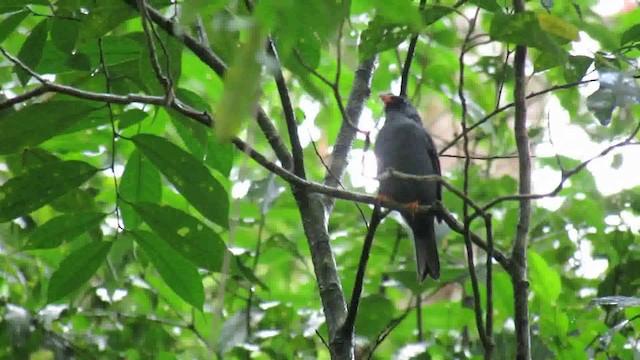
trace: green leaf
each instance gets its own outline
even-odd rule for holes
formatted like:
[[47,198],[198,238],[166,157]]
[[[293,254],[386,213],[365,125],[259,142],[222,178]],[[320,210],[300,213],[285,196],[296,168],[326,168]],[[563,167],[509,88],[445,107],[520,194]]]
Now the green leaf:
[[593,112],[596,117],[599,121],[601,125],[606,126],[611,122],[611,117],[616,106],[615,103],[615,98],[613,94],[609,91],[599,89],[588,97],[587,98],[587,106],[590,111]]
[[478,6],[479,7],[491,12],[498,12],[502,10],[501,8],[496,1],[497,0],[471,0],[470,3],[472,3]]
[[[168,77],[169,75],[174,84],[178,84],[181,73],[181,57],[183,44],[174,37],[159,29],[158,34],[163,44],[162,48],[155,37],[157,52],[158,63],[162,71],[163,76]],[[154,69],[150,62],[151,56],[143,34],[138,34],[142,36],[136,36],[142,50],[139,59],[139,71],[141,79],[144,81],[144,85],[149,93],[158,94],[163,94],[167,92],[164,87],[160,82]],[[167,52],[159,50],[164,48]]]
[[220,236],[205,224],[194,217],[180,210],[170,207],[147,202],[139,202],[132,205],[135,210],[154,232],[164,239],[174,250],[199,267],[215,272],[219,272],[222,266],[224,255],[228,250]]
[[68,19],[58,18],[52,18],[51,36],[52,42],[57,48],[67,54],[71,54],[74,49],[79,33],[80,22]]
[[371,338],[373,338],[385,328],[393,318],[395,308],[392,302],[387,297],[377,294],[374,294],[363,297],[361,300],[359,312],[357,318],[355,327],[358,334]]
[[136,228],[141,222],[140,218],[129,203],[142,201],[153,202],[160,202],[162,194],[162,182],[160,174],[156,168],[145,158],[143,158],[141,153],[135,149],[130,156],[125,167],[120,186],[120,196],[127,202],[121,204],[122,217],[126,228],[130,230]]
[[625,45],[629,43],[636,42],[640,41],[640,24],[636,24],[631,27],[624,32],[621,37],[620,44],[624,46]]
[[184,300],[196,308],[201,309],[204,303],[204,290],[201,278],[195,266],[180,255],[175,253],[174,249],[162,239],[157,237],[152,233],[144,231],[134,230],[132,233],[137,243],[147,256],[167,285],[178,295]]
[[566,83],[572,83],[580,81],[584,76],[586,72],[594,61],[592,57],[577,55],[579,56],[569,56],[569,61],[565,64],[564,73],[563,73]]
[[427,5],[422,12],[423,21],[425,25],[430,25],[434,23],[438,20],[445,16],[454,11],[453,7],[434,5]]
[[576,26],[550,14],[538,13],[537,17],[540,24],[541,28],[547,32],[568,40],[573,41],[579,41],[579,36],[578,34],[579,30]]
[[561,47],[552,40],[542,28],[537,16],[532,12],[522,12],[524,13],[508,14],[496,13],[491,23],[490,32],[491,38],[495,40],[527,46],[534,47],[544,52],[548,52],[562,58],[566,58],[567,54]]
[[92,8],[88,15],[82,17],[80,36],[80,41],[94,42],[98,38],[102,37],[119,25],[136,14],[136,10],[124,1],[98,1]]
[[538,73],[564,64],[564,59],[557,57],[555,54],[547,52],[540,52],[534,61],[534,72]]
[[28,170],[24,175],[11,178],[0,187],[0,223],[8,221],[29,213],[52,201],[84,183],[99,170],[89,164],[81,161],[72,160],[70,161],[48,163],[40,167]]
[[97,109],[86,102],[78,101],[52,101],[31,105],[19,111],[12,113],[0,121],[0,155],[10,154],[18,151],[26,147],[37,145],[63,132],[87,117],[88,114]]
[[137,147],[194,207],[202,214],[210,220],[228,229],[228,221],[229,203],[228,196],[224,187],[209,171],[205,166],[191,155],[176,145],[160,137],[144,134],[140,134],[131,139]]
[[542,0],[540,1],[544,8],[549,12],[550,12],[554,5],[554,0]]
[[0,2],[0,14],[5,13],[16,11],[23,9],[27,5],[35,4],[40,5],[49,5],[48,0],[13,0],[7,1]]
[[111,242],[90,242],[69,254],[60,264],[58,268],[52,275],[49,283],[47,301],[50,303],[55,302],[81,287],[85,283],[91,278],[106,258],[112,244]]
[[23,250],[55,248],[64,242],[70,242],[85,232],[97,227],[103,220],[107,214],[98,212],[90,212],[86,213],[78,213],[62,215],[54,218],[50,220],[34,230],[25,246]]
[[263,50],[264,36],[259,26],[254,25],[248,35],[248,39],[238,50],[233,62],[224,75],[224,91],[216,109],[215,124],[216,133],[222,141],[228,141],[239,132],[243,125],[255,112],[260,91],[260,78],[262,65],[259,61],[259,53]]
[[139,123],[149,116],[149,114],[139,109],[132,109],[126,111],[119,116],[118,129],[122,130]]
[[611,120],[611,116],[615,107],[625,107],[640,103],[640,88],[635,79],[627,73],[612,69],[603,68],[599,70],[599,80],[600,88],[587,98],[587,106],[589,110],[593,112],[603,126],[608,125]]
[[377,16],[369,23],[367,30],[362,31],[360,43],[358,48],[359,52],[359,57],[361,61],[370,58],[375,55],[386,50],[394,48],[404,41],[410,36],[412,32],[409,26],[389,23]]
[[18,26],[29,14],[27,11],[20,11],[15,13],[4,19],[0,24],[0,43],[4,41]]
[[[29,35],[23,44],[18,54],[18,58],[27,66],[32,69],[35,69],[41,60],[44,47],[47,38],[48,28],[48,19],[44,19],[35,26],[31,31]],[[15,71],[22,85],[25,86],[31,76],[31,75],[18,66],[16,64]]]
[[[128,61],[140,59],[142,55],[141,53],[143,49],[140,43],[137,41],[128,37],[122,36],[106,36],[102,38],[102,48],[104,56],[104,61],[107,66],[111,66],[124,63]],[[92,68],[100,66],[100,47],[98,46],[98,42],[92,39],[93,40],[83,43],[78,43],[77,52],[84,54],[90,59]]]
[[552,269],[543,257],[531,250],[528,254],[528,260],[530,267],[530,273],[532,288],[533,292],[540,296],[545,302],[554,303],[558,298],[562,291],[562,283],[560,277],[556,271]]
[[208,138],[206,158],[205,163],[210,167],[218,171],[224,176],[228,178],[232,168],[235,151],[234,150],[233,144],[220,141],[217,136],[211,134]]

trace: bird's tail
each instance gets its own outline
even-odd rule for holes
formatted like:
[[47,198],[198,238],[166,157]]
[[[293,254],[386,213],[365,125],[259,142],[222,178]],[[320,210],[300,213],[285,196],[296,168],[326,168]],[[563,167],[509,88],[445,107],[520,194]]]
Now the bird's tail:
[[418,277],[421,283],[426,279],[428,274],[434,279],[440,278],[440,266],[436,240],[434,224],[435,216],[431,214],[421,215],[416,216],[410,223],[412,229],[414,234],[414,240]]

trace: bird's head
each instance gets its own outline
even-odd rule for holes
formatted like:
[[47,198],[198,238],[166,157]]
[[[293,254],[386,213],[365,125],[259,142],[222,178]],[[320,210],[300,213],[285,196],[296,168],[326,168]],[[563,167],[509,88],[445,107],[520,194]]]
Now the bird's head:
[[419,114],[417,110],[411,103],[407,97],[403,96],[399,96],[391,94],[381,94],[380,99],[385,103],[385,112],[388,116],[390,112],[391,113],[399,113],[403,115],[411,118],[419,122],[421,122]]

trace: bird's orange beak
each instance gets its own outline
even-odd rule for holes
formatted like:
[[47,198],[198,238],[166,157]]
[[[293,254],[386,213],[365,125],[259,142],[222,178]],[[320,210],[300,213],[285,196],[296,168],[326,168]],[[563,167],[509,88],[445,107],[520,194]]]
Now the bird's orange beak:
[[381,94],[379,97],[385,104],[386,105],[391,104],[393,100],[391,95],[389,94]]

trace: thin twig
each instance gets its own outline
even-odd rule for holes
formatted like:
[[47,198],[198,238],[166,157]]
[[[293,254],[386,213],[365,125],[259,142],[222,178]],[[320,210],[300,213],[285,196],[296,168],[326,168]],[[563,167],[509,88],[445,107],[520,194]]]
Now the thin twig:
[[[370,195],[335,188],[334,186],[311,182],[299,178],[282,166],[277,165],[262,154],[255,150],[240,138],[235,137],[231,141],[240,151],[244,152],[255,161],[266,169],[282,178],[287,182],[305,186],[309,191],[325,195],[330,199],[334,198],[375,205],[377,199]],[[163,97],[134,94],[118,95],[92,92],[50,82],[44,79],[0,47],[0,52],[17,65],[21,65],[37,79],[42,83],[45,92],[52,92],[61,93],[88,100],[123,104],[140,103],[163,106],[165,105]],[[170,106],[184,115],[206,126],[212,126],[213,120],[207,112],[201,112],[182,103],[178,98]],[[462,225],[455,217],[442,208],[440,212],[442,217],[451,229],[461,233]],[[493,257],[507,269],[509,260],[499,250],[494,250]],[[400,210],[406,209],[404,204],[391,201],[386,201],[381,204],[389,209]],[[488,245],[478,236],[472,233],[472,239],[476,245],[486,250]],[[339,166],[332,164],[332,171],[337,179],[336,170],[343,171],[345,164]],[[443,185],[458,195],[462,193],[443,180]],[[482,209],[470,199],[466,199],[477,212]],[[393,172],[393,176],[404,176],[413,179],[414,175]],[[433,181],[433,177],[418,177],[415,179]],[[429,211],[431,206],[421,206],[420,211]],[[332,183],[336,180],[329,181],[325,179],[325,183]],[[369,66],[373,66],[372,60]]]
[[[168,18],[162,15],[159,11],[148,5],[145,6],[148,14],[148,18],[169,34],[185,45],[195,55],[205,64],[211,68],[218,76],[223,77],[227,70],[227,66],[222,59],[213,52],[208,45],[189,35],[187,30],[182,27],[176,22],[174,18]],[[256,113],[256,119],[262,131],[276,155],[285,168],[289,169],[292,165],[292,157],[280,135],[264,110],[260,107]],[[123,0],[128,4],[137,9],[137,0]]]
[[[493,352],[492,352],[494,344],[493,337],[493,269],[493,259],[491,256],[487,256],[486,263],[486,292],[487,296],[486,301],[486,317],[485,321],[486,328],[485,333],[491,347],[491,351],[485,351],[485,358],[491,359]],[[492,218],[491,214],[487,214],[484,218],[488,249],[487,253],[490,254],[493,252],[494,248]]]
[[368,360],[371,359],[374,353],[378,346],[382,344],[382,343],[391,333],[397,326],[401,324],[404,319],[411,313],[412,308],[411,304],[414,298],[413,297],[409,300],[409,304],[403,313],[398,317],[391,320],[388,324],[377,336],[375,342],[369,351],[367,357]]
[[[138,5],[139,13],[140,11],[142,25],[149,50],[150,56],[150,61],[157,78],[165,90],[166,100],[167,104],[171,103],[173,95],[173,85],[169,75],[171,69],[167,66],[167,75],[163,74],[163,72],[158,59],[157,52],[151,28],[152,26],[149,22],[148,17],[149,17],[147,9],[146,0],[136,0]],[[163,48],[168,60],[168,56],[163,44]]]
[[[347,189],[342,183],[333,173],[330,168],[326,163],[320,153],[314,140],[310,136],[312,146],[316,155],[328,174],[333,177],[336,181],[339,187],[345,190]],[[369,225],[366,217],[363,210],[357,202],[353,202],[359,212],[360,215],[366,228],[368,229]]]
[[471,155],[467,156],[451,154],[441,154],[443,155],[439,155],[439,157],[444,157],[453,158],[464,159],[468,158],[474,160],[485,160],[489,161],[491,160],[510,159],[514,159],[519,157],[516,155],[505,155],[487,156]]
[[[553,91],[573,88],[580,85],[598,81],[598,79],[593,79],[589,80],[583,80],[571,83],[553,86],[538,92],[532,93],[526,96],[526,99],[530,99]],[[466,132],[468,133],[485,123],[497,115],[515,106],[515,102],[512,102],[496,109],[468,127]],[[459,140],[463,138],[464,133],[462,133],[457,135],[446,145],[441,149],[439,153],[443,153],[455,145]]]
[[[481,341],[485,351],[485,358],[490,358],[491,349],[492,347],[489,340],[486,335],[482,313],[482,309],[479,286],[474,261],[473,245],[470,236],[470,228],[472,220],[469,215],[469,204],[466,200],[463,204],[463,211],[464,237],[468,268],[473,291],[474,309],[477,330]],[[461,119],[463,138],[463,146],[465,157],[463,187],[463,193],[468,199],[469,187],[469,172],[471,161],[469,149],[469,139],[467,129],[467,104],[464,85],[465,68],[464,59],[466,52],[466,47],[472,34],[475,29],[475,25],[479,14],[479,7],[469,23],[469,27],[464,40],[459,58],[459,80],[458,95],[460,99],[462,111]]]
[[638,142],[633,141],[635,137],[640,131],[640,121],[630,135],[622,141],[611,145],[602,150],[596,155],[584,161],[573,169],[563,172],[561,180],[555,188],[548,193],[536,194],[523,194],[509,195],[497,198],[482,207],[483,214],[485,213],[491,208],[505,201],[537,200],[539,199],[556,196],[564,187],[565,182],[570,178],[585,169],[591,162],[608,154],[615,149],[621,147],[631,145],[638,145]]
[[[107,103],[112,133],[111,144],[110,167],[114,184],[115,198],[115,207],[114,212],[116,216],[116,230],[115,237],[117,237],[119,233],[118,229],[122,229],[119,207],[120,194],[115,169],[115,160],[117,153],[116,142],[119,135],[116,129],[114,117],[113,107],[111,103]],[[110,76],[106,63],[104,55],[104,51],[102,43],[102,38],[98,38],[98,45],[100,62],[105,79],[105,85],[107,93],[111,93],[112,91]]]
[[[357,132],[363,134],[368,137],[370,132],[358,128],[356,124],[353,123],[351,118],[345,108],[340,91],[339,83],[340,65],[337,66],[336,75],[336,80],[332,81],[307,64],[297,50],[294,50],[294,54],[300,65],[308,71],[331,89],[334,98],[336,102],[344,122]],[[337,60],[341,60],[339,56]]]

